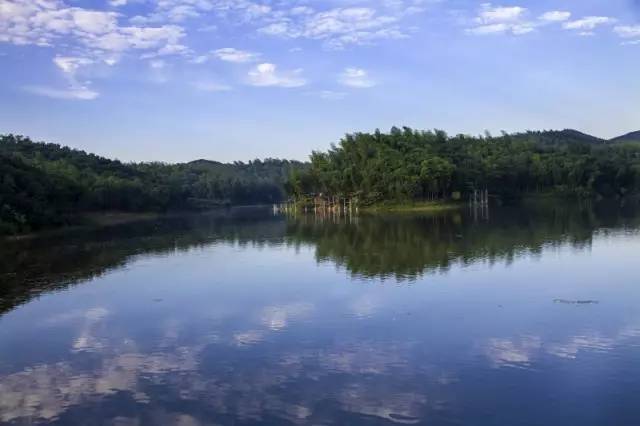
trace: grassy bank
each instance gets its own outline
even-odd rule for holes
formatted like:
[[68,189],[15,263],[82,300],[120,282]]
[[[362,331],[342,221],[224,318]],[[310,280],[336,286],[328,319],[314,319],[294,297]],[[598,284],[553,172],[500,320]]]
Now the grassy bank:
[[402,203],[392,202],[379,203],[370,206],[362,207],[358,210],[368,213],[378,213],[395,212],[399,213],[406,212],[423,212],[427,213],[445,211],[458,209],[465,204],[464,203],[455,201],[422,201],[418,202],[406,202]]

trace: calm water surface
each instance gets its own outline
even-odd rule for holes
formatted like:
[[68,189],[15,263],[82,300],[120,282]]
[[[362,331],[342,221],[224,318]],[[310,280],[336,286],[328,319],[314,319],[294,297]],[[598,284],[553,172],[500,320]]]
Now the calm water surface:
[[391,424],[452,425],[640,425],[640,210],[633,207],[591,206],[572,204],[454,211],[447,214],[333,218],[273,216],[268,210],[165,219],[96,230],[59,233],[34,239],[0,242],[0,424],[113,425],[384,425]]

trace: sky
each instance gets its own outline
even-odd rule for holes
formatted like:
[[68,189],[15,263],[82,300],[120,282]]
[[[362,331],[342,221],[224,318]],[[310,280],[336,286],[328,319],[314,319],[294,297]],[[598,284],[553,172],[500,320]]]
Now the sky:
[[268,157],[306,159],[312,150],[325,150],[347,133],[402,126],[424,129],[442,128],[451,134],[573,128],[607,138],[640,129],[640,0],[508,0],[492,3],[468,0],[0,0],[0,134],[12,133],[66,145],[120,160],[181,162],[204,158],[221,161],[247,160]]

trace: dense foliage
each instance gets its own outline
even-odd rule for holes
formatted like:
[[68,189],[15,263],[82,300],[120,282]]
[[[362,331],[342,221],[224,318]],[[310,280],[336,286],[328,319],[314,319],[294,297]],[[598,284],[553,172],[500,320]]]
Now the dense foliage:
[[517,197],[525,193],[549,191],[586,196],[597,195],[606,197],[623,195],[640,190],[640,143],[612,143],[573,130],[523,133],[511,135],[475,137],[460,135],[451,138],[443,131],[417,131],[407,128],[394,128],[387,134],[379,132],[348,135],[327,152],[314,152],[311,157],[311,167],[299,173],[294,173],[289,184],[291,192],[300,199],[321,194],[332,196],[357,198],[363,204],[390,200],[405,201],[467,197],[475,190],[484,190],[501,199]]
[[0,234],[23,232],[68,222],[69,214],[111,210],[135,212],[204,209],[222,205],[266,204],[282,201],[288,192],[302,201],[321,194],[331,197],[353,198],[363,205],[385,201],[411,201],[455,198],[464,199],[477,190],[488,190],[490,194],[503,200],[534,192],[553,192],[583,196],[617,197],[640,192],[640,143],[637,132],[607,141],[572,130],[522,133],[510,135],[474,137],[462,135],[451,137],[444,132],[393,128],[389,133],[360,133],[349,135],[327,152],[312,152],[310,165],[300,162],[272,159],[226,164],[203,160],[182,164],[148,163],[128,164],[54,144],[37,143],[20,136],[0,136]]
[[27,138],[10,135],[0,137],[0,233],[23,232],[65,222],[68,213],[108,210],[129,211],[133,212],[199,209],[222,205],[241,205],[280,202],[285,196],[284,184],[293,171],[305,167],[303,163],[292,161],[271,159],[229,164],[200,160],[185,164],[143,163],[139,164],[127,164],[54,144],[36,143]]

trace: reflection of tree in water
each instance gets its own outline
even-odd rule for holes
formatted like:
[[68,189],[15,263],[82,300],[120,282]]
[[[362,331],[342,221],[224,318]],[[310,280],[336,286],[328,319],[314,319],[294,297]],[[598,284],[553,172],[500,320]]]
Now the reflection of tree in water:
[[[268,306],[255,317],[259,323],[221,323],[210,333],[216,323],[157,324],[157,333],[130,333],[128,327],[117,325],[118,313],[99,308],[63,314],[79,316],[68,324],[78,324],[68,356],[9,372],[0,378],[0,422],[50,421],[56,424],[75,424],[94,418],[112,420],[111,424],[211,424],[278,424],[453,424],[457,412],[465,408],[456,381],[465,379],[464,374],[442,360],[440,353],[427,351],[439,341],[410,339],[397,334],[363,337],[367,327],[344,332],[340,339],[300,339],[294,326],[289,336],[284,332],[291,317],[311,315],[313,306],[302,301],[282,306]],[[546,208],[493,209],[488,220],[477,220],[465,210],[436,216],[364,217],[320,222],[314,216],[288,220],[280,217],[247,217],[191,216],[13,242],[0,248],[3,311],[44,292],[79,282],[123,266],[139,255],[164,255],[219,243],[259,246],[314,246],[318,260],[338,263],[355,275],[409,278],[431,271],[444,270],[457,262],[513,260],[523,253],[537,253],[544,247],[566,244],[581,249],[590,247],[594,233],[633,229],[639,224],[633,210],[551,206]],[[614,335],[581,334],[547,344],[542,336],[491,337],[481,349],[493,366],[525,366],[548,354],[569,359],[584,348],[613,348],[617,340],[638,336],[635,325]],[[395,325],[397,331],[416,319],[412,317]]]
[[413,279],[429,272],[445,271],[453,264],[465,265],[480,261],[494,262],[503,260],[509,262],[524,254],[540,254],[543,248],[568,244],[577,249],[589,248],[595,230],[632,226],[637,223],[632,210],[604,207],[596,209],[584,205],[556,205],[493,209],[488,217],[479,220],[475,214],[464,209],[444,214],[430,215],[373,216],[354,218],[345,217],[332,220],[319,220],[314,217],[305,217],[289,224],[287,235],[295,241],[314,244],[319,262],[333,262],[345,268],[355,276],[403,279]]
[[546,246],[569,244],[577,248],[589,247],[594,230],[635,226],[638,222],[633,208],[579,206],[568,204],[493,209],[488,218],[478,219],[466,209],[434,215],[362,216],[358,218],[320,219],[311,215],[292,219],[269,216],[264,210],[237,212],[231,215],[219,214],[174,217],[106,228],[52,234],[35,238],[4,242],[0,248],[0,311],[4,312],[42,293],[87,280],[121,267],[138,255],[163,255],[221,243],[258,246],[283,245],[296,247],[306,245],[315,247],[317,259],[322,262],[333,262],[345,268],[355,276],[404,279],[414,279],[425,273],[447,270],[454,263],[467,264],[478,261],[511,261],[525,253],[538,253]]
[[96,229],[80,229],[48,234],[37,237],[18,240],[5,240],[0,247],[0,312],[4,312],[44,292],[63,288],[104,274],[124,266],[134,258],[141,255],[165,255],[208,246],[217,242],[232,242],[242,245],[264,246],[280,239],[284,233],[284,222],[259,210],[226,214],[179,216]]

